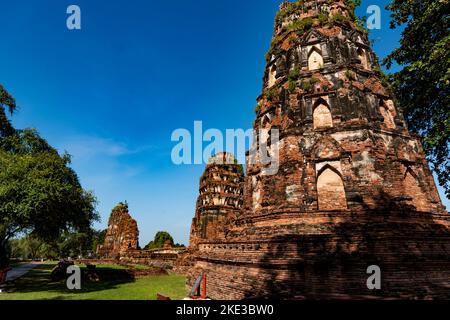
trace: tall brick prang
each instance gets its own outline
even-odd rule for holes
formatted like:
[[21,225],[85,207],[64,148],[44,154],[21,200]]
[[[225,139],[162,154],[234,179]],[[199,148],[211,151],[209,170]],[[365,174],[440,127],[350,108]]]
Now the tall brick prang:
[[[191,238],[191,257],[195,262],[188,277],[191,284],[200,273],[208,275],[208,292],[214,299],[239,299],[251,297],[303,298],[450,298],[450,216],[443,206],[419,138],[408,131],[402,112],[389,88],[385,83],[365,30],[358,23],[350,1],[315,0],[283,3],[276,17],[273,40],[268,53],[262,93],[257,101],[255,129],[278,129],[280,133],[279,150],[279,171],[274,175],[267,175],[264,163],[247,161],[241,208],[215,230],[216,224],[207,224],[209,214],[199,210],[204,203],[201,196],[194,221]],[[382,290],[370,290],[367,286],[367,268],[373,265],[379,266],[382,273]]]

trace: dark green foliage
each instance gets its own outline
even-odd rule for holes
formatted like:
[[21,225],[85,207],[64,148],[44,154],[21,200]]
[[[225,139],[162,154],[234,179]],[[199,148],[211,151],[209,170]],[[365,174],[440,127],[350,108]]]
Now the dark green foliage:
[[258,115],[261,111],[261,105],[259,104],[257,104],[255,108],[255,113]]
[[278,90],[275,88],[271,88],[267,90],[266,91],[264,94],[268,101],[274,101],[278,99]]
[[347,79],[351,80],[355,80],[355,77],[353,72],[347,69],[345,72],[345,77],[346,75]]
[[[8,129],[10,124],[2,122],[1,126],[3,130],[0,135],[0,268],[8,264],[7,246],[9,240],[18,234],[25,233],[49,243],[57,239],[63,231],[86,233],[90,230],[91,222],[99,218],[95,210],[95,198],[92,193],[83,190],[76,174],[70,167],[70,158],[68,154],[61,155],[53,148],[34,130],[29,129],[23,130]],[[14,99],[0,87],[1,103],[0,114],[5,114],[3,106],[8,106],[11,112],[15,107]]]
[[296,86],[296,81],[290,80],[289,79],[288,86],[289,86],[288,89],[290,93],[294,93],[296,89],[297,85]]
[[400,47],[395,50],[383,61],[389,69],[395,62],[404,68],[390,76],[392,87],[400,105],[404,112],[409,129],[423,137],[423,145],[433,169],[438,176],[440,184],[445,188],[447,197],[450,198],[450,100],[449,96],[450,88],[450,17],[449,2],[438,0],[392,0],[388,6],[392,13],[391,29],[404,25]]
[[295,67],[290,71],[289,76],[288,75],[289,80],[295,81],[299,79],[300,75],[300,71],[301,72],[299,67],[297,66]]
[[5,108],[6,106],[11,114],[17,109],[16,103],[14,99],[4,88],[0,83],[0,138],[6,136],[10,135],[14,133],[14,129],[11,124],[7,117]]
[[173,245],[174,241],[173,238],[168,232],[164,231],[159,231],[155,236],[154,240],[150,242],[147,246],[144,247],[144,250],[160,249],[164,247],[165,242],[169,240]]
[[329,17],[328,14],[323,13],[319,13],[318,18],[320,22],[322,25],[326,25],[329,21]]
[[320,81],[320,80],[314,77],[310,77],[312,78],[304,80],[302,82],[302,89],[306,91],[306,92],[310,92],[312,91],[315,84]]
[[96,253],[97,252],[97,248],[99,245],[103,245],[107,231],[107,229],[103,230],[92,230],[92,234],[91,239],[92,237],[91,244],[91,249],[93,253]]

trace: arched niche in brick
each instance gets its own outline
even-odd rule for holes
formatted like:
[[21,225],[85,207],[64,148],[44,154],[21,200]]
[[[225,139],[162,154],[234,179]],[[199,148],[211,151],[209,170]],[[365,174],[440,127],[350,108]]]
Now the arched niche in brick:
[[256,176],[253,176],[251,182],[252,180],[252,203],[253,209],[260,209],[261,207],[262,193],[262,183],[260,177]]
[[268,81],[268,87],[270,87],[274,86],[276,82],[277,71],[277,67],[274,63],[270,68],[269,70]]
[[313,46],[310,50],[308,54],[308,70],[315,70],[319,69],[323,67],[324,63],[323,55],[321,50],[315,46]]
[[422,211],[426,212],[430,210],[429,205],[429,201],[425,195],[426,193],[422,188],[419,182],[419,178],[417,174],[409,167],[408,167],[405,172],[403,183],[404,191],[405,195],[407,195],[412,198],[409,202],[415,207],[417,211]]
[[358,60],[359,58],[360,62],[364,69],[370,69],[369,63],[367,55],[366,50],[360,47],[357,50]]
[[328,104],[325,100],[321,98],[321,99],[317,100],[313,106],[313,128],[316,129],[320,129],[329,128],[333,127],[333,120],[330,108]]
[[263,129],[267,129],[271,127],[271,123],[273,118],[272,114],[270,112],[266,114],[261,118],[261,128]]
[[330,165],[326,165],[318,172],[317,179],[318,210],[323,211],[347,210],[348,209],[345,189],[344,184],[342,177],[340,173],[337,169]]

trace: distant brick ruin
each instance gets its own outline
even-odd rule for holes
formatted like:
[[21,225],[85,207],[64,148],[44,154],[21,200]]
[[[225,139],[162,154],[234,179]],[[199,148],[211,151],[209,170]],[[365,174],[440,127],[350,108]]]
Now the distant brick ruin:
[[191,229],[190,246],[194,247],[203,239],[219,239],[224,238],[224,226],[227,220],[234,218],[239,213],[243,203],[243,188],[244,174],[242,165],[239,165],[231,154],[225,153],[221,153],[210,159],[210,160],[203,175],[200,179],[200,183],[199,196],[197,202],[196,214],[193,220]]
[[127,204],[119,203],[112,211],[109,221],[107,231],[103,245],[98,246],[97,251],[97,256],[100,260],[98,261],[117,263],[147,265],[165,269],[172,269],[179,258],[180,254],[184,252],[186,248],[174,248],[171,240],[165,242],[163,248],[148,250],[141,250],[139,247],[139,232],[137,223],[130,215]]
[[[236,171],[236,167],[208,165],[200,183],[200,195],[191,230],[189,285],[202,273],[207,273],[209,296],[214,299],[236,299],[262,297],[293,298],[450,298],[450,216],[443,206],[419,139],[408,132],[401,110],[396,105],[395,98],[383,82],[376,56],[371,49],[367,34],[356,22],[354,11],[345,1],[316,0],[283,3],[277,16],[272,44],[268,54],[262,94],[258,99],[255,129],[280,129],[279,170],[275,175],[265,175],[265,164],[247,162],[245,178]],[[379,266],[382,273],[382,290],[369,290],[367,286],[367,268],[373,265]],[[240,179],[244,179],[242,192],[240,188]]]
[[109,258],[116,259],[132,250],[137,250],[139,246],[138,242],[139,238],[139,233],[137,223],[131,216],[128,211],[128,205],[121,203],[113,209],[109,220],[107,232],[105,237],[104,244],[98,247],[97,255],[102,258]]

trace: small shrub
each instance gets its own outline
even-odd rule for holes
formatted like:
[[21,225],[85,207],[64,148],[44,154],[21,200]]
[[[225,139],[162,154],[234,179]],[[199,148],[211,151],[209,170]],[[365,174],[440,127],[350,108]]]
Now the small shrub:
[[350,22],[350,20],[349,18],[345,16],[340,13],[337,13],[331,17],[331,20],[332,24],[333,24],[337,22],[342,24],[346,24]]
[[300,68],[296,66],[296,67],[293,68],[290,72],[288,78],[293,81],[298,80],[298,79],[300,75]]
[[258,104],[257,105],[255,108],[255,113],[258,115],[261,111],[261,106],[262,105]]
[[302,89],[307,92],[310,92],[311,91],[313,86],[312,85],[310,81],[311,80],[306,80],[302,81]]
[[319,13],[318,18],[320,22],[322,25],[326,25],[329,21],[329,18],[327,14],[323,13]]
[[345,76],[350,80],[355,80],[355,78],[353,72],[351,72],[351,71],[347,69],[345,72]]
[[292,80],[289,80],[289,85],[288,89],[290,93],[291,93],[295,92],[296,88],[296,81]]
[[270,88],[272,89],[268,89],[265,93],[265,97],[266,97],[268,101],[275,101],[278,97],[278,90],[275,88]]
[[318,78],[312,77],[310,80],[311,84],[313,85],[319,82],[320,80]]

